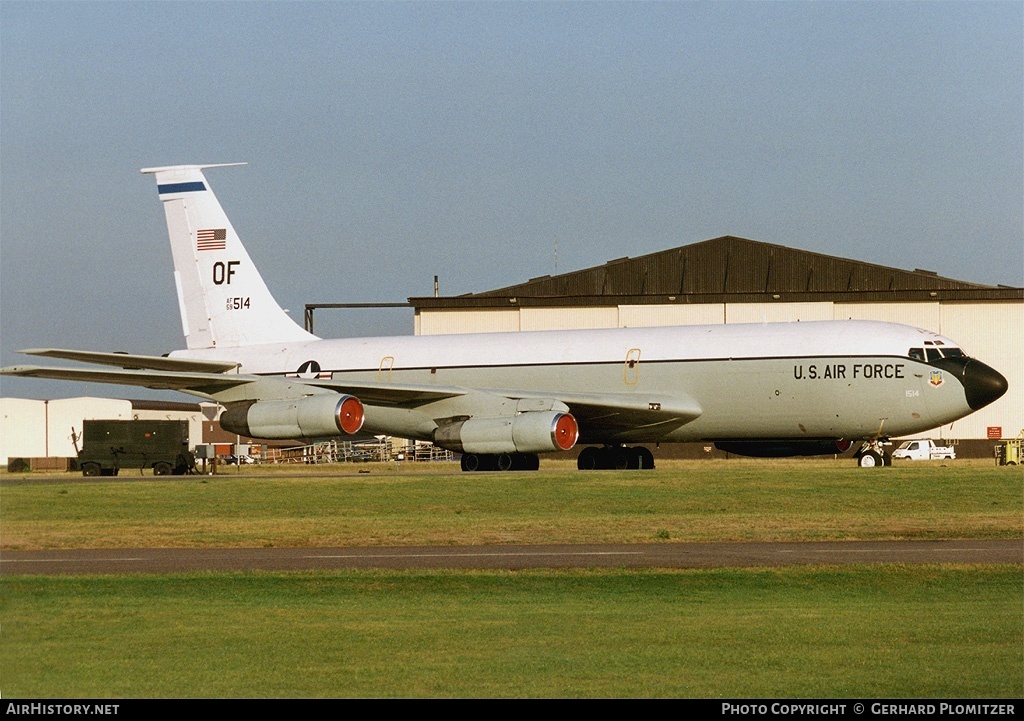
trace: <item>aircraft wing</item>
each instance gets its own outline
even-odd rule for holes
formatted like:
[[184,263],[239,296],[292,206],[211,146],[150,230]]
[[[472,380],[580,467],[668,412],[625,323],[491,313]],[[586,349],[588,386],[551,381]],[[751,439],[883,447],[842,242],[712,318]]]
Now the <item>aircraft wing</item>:
[[[652,429],[659,429],[666,433],[699,417],[703,411],[694,399],[679,395],[609,394],[566,393],[557,391],[545,392],[529,392],[511,389],[471,389],[475,393],[484,393],[517,400],[557,401],[566,405],[579,424],[582,439],[597,434],[601,439],[627,441],[636,433],[648,438]],[[336,380],[307,380],[307,384],[354,395],[366,404],[399,407],[415,407],[429,403],[468,394],[470,388]]]
[[153,370],[216,373],[221,373],[236,369],[239,365],[233,362],[196,360],[183,358],[174,358],[159,356],[136,355],[125,353],[116,353],[47,348],[45,349],[28,349],[17,351],[22,354],[120,367],[127,369],[144,369]]
[[[647,394],[596,394],[550,391],[526,391],[515,389],[470,389],[462,387],[335,379],[278,379],[256,375],[224,372],[238,367],[234,363],[57,349],[31,349],[27,354],[104,364],[121,368],[69,368],[22,365],[0,369],[2,375],[104,383],[181,391],[214,398],[227,391],[249,384],[263,391],[280,383],[304,385],[355,396],[368,405],[410,409],[441,401],[479,393],[521,401],[537,401],[539,407],[551,408],[551,402],[564,404],[578,421],[582,442],[630,441],[637,437],[650,437],[652,431],[668,432],[699,417],[703,409],[692,399],[681,395]],[[474,403],[469,402],[459,407],[473,416]]]
[[0,370],[0,375],[105,383],[194,392],[206,395],[211,395],[230,388],[259,380],[258,376],[239,374],[121,369],[64,368],[24,365],[6,367]]

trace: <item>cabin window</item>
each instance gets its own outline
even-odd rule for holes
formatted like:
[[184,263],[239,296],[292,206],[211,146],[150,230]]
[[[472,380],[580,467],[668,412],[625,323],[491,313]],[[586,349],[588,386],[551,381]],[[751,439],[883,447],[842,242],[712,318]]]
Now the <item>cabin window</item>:
[[924,349],[926,354],[926,358],[927,362],[930,362],[938,360],[942,357],[941,352],[937,348],[929,347]]

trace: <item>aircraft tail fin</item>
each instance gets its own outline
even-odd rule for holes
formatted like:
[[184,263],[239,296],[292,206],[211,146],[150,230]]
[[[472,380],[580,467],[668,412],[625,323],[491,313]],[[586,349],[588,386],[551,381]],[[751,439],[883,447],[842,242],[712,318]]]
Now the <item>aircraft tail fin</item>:
[[228,348],[269,343],[294,342],[317,339],[289,317],[272,296],[203,175],[203,169],[244,163],[218,165],[185,165],[141,169],[143,174],[155,174],[160,199],[164,207],[175,269],[174,274],[184,335],[188,349],[211,348]]

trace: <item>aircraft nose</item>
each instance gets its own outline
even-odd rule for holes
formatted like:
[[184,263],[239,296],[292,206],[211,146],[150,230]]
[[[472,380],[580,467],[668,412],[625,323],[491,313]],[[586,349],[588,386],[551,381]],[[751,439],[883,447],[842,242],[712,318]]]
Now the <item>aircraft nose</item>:
[[975,411],[993,402],[1005,394],[1008,389],[1008,383],[1005,377],[993,368],[979,361],[972,359],[963,368],[962,380],[965,390],[966,399],[970,407]]

